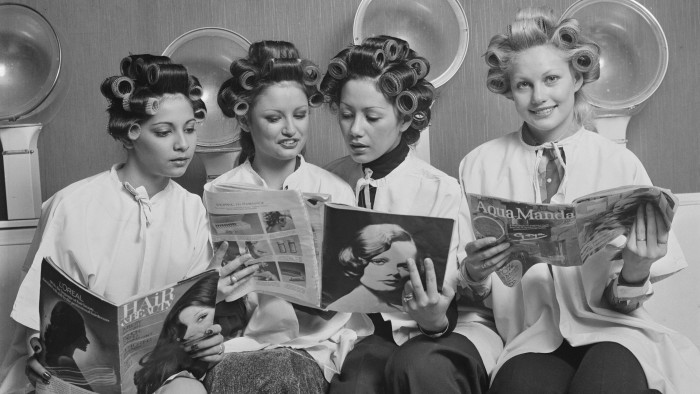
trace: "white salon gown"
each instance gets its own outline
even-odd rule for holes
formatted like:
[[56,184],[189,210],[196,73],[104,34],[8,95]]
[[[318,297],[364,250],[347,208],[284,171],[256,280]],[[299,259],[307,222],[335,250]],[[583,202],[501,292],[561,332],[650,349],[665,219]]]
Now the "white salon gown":
[[[619,343],[632,351],[643,367],[650,387],[668,394],[674,393],[683,394],[696,392],[700,384],[700,352],[686,337],[653,321],[643,306],[629,314],[619,313],[609,308],[603,297],[603,291],[609,282],[622,268],[622,260],[612,261],[612,256],[619,250],[611,244],[591,258],[585,265],[576,267],[552,267],[553,275],[545,264],[534,265],[525,275],[520,283],[511,288],[505,286],[495,274],[491,275],[493,309],[498,330],[506,344],[493,375],[504,362],[516,355],[530,352],[549,353],[557,349],[565,337],[574,347],[607,341]],[[642,164],[631,151],[593,132],[582,129],[557,144],[565,151],[566,171],[558,192],[552,199],[552,203],[570,203],[576,198],[598,191],[625,185],[647,185],[651,182]],[[475,193],[529,202],[541,202],[537,180],[538,159],[541,149],[523,143],[520,130],[477,147],[466,156],[460,166],[460,178],[465,193]],[[651,283],[657,281],[685,267],[686,262],[675,237],[671,234],[667,256],[652,264]]]
[[[42,215],[24,266],[26,273],[18,292],[11,315],[14,320],[24,326],[39,331],[39,289],[41,261],[47,255],[69,275],[92,291],[118,304],[137,294],[172,283],[205,270],[212,256],[206,212],[200,198],[170,180],[165,189],[150,198],[143,187],[134,190],[139,197],[134,196],[118,178],[116,171],[121,165],[114,165],[110,170],[74,183],[58,192],[42,205]],[[3,367],[8,376],[0,388],[0,392],[8,392],[27,381],[24,372],[26,356],[26,331],[18,328],[13,346],[8,352]]]

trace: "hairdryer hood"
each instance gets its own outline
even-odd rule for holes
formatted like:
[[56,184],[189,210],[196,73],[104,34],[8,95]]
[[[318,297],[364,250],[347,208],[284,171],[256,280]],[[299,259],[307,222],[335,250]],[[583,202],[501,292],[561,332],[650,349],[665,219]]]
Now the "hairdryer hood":
[[466,16],[458,0],[363,0],[359,6],[354,19],[353,32],[355,44],[360,44],[365,38],[377,35],[389,35],[406,40],[415,51],[430,62],[430,71],[427,78],[437,88],[448,81],[458,70],[465,58],[468,46],[468,25]]
[[581,23],[584,33],[589,35],[601,48],[601,75],[599,80],[585,87],[590,103],[605,112],[619,112],[623,113],[640,105],[652,95],[662,82],[668,65],[668,45],[662,29],[658,22],[646,8],[632,0],[580,0],[568,8],[560,18],[575,18]]
[[206,103],[207,115],[205,121],[197,130],[199,147],[218,147],[233,143],[239,139],[240,127],[235,119],[226,117],[221,111],[217,103],[217,94],[222,83],[231,77],[229,70],[231,63],[236,59],[247,56],[250,42],[239,34],[223,28],[207,27],[192,30],[175,39],[164,51],[163,55],[168,56],[175,62],[185,65],[190,73],[198,78],[203,88],[202,100]]
[[52,115],[49,104],[60,93],[56,87],[62,70],[62,51],[58,35],[46,18],[30,7],[18,4],[0,4],[0,125],[12,125],[20,119],[23,123],[47,122]]

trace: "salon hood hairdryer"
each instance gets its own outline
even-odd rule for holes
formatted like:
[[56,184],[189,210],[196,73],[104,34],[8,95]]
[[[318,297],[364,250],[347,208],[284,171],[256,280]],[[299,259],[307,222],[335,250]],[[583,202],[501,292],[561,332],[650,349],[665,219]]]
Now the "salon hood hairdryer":
[[34,219],[40,217],[41,195],[37,142],[42,126],[50,121],[57,111],[68,89],[70,77],[65,61],[64,51],[59,36],[47,19],[35,10],[24,5],[3,2],[0,6],[0,143],[2,147],[2,168],[3,178],[0,183],[0,221]]
[[[467,52],[469,37],[468,21],[459,0],[362,0],[355,15],[353,26],[354,44],[359,45],[366,38],[378,35],[390,35],[407,41],[412,49],[430,61],[430,71],[426,78],[437,88],[443,85],[456,74],[464,60]],[[418,156],[430,162],[429,132],[427,128],[421,132],[421,139],[415,148]]]
[[601,47],[600,65],[601,73],[599,80],[584,87],[584,91],[596,111],[596,126],[599,133],[621,144],[626,144],[626,130],[630,117],[639,112],[643,107],[646,101],[657,89],[665,76],[668,64],[668,45],[663,31],[657,20],[645,7],[633,0],[580,0],[569,7],[562,15],[560,19],[575,18],[580,22],[584,32]]
[[203,91],[202,99],[207,107],[207,115],[203,123],[197,127],[197,142],[196,151],[204,165],[208,180],[211,180],[233,168],[240,153],[240,127],[236,119],[225,117],[217,103],[217,96],[220,86],[231,77],[229,70],[231,64],[234,60],[247,56],[250,43],[246,38],[230,30],[216,27],[206,27],[192,30],[183,34],[168,45],[162,54],[171,58],[173,62],[182,64],[187,68],[189,73],[197,77],[202,85]]

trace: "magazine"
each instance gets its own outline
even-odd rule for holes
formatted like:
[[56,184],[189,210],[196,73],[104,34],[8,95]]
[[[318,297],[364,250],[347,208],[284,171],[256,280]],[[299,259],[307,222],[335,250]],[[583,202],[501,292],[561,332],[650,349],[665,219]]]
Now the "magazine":
[[[36,388],[37,393],[134,393],[138,391],[133,376],[142,368],[141,361],[151,355],[162,332],[168,331],[163,326],[165,321],[171,321],[170,311],[181,311],[186,302],[191,302],[194,293],[201,301],[201,292],[205,292],[212,301],[211,307],[213,312],[219,275],[217,271],[211,270],[147,294],[136,296],[121,304],[117,305],[92,292],[66,274],[48,257],[41,263],[40,312],[42,351],[37,358],[53,374],[48,385],[38,381]],[[200,335],[192,337],[192,341],[204,338]],[[183,324],[182,317],[177,316],[178,323]],[[188,343],[173,344],[181,348]]]
[[535,264],[544,263],[559,266],[574,266],[583,264],[593,255],[619,236],[627,234],[636,216],[637,209],[641,203],[649,202],[657,206],[669,229],[679,202],[670,190],[652,186],[625,186],[598,192],[581,197],[568,204],[534,204],[475,194],[467,194],[473,230],[477,239],[491,236],[496,238],[498,243],[507,241],[512,244],[510,261],[496,272],[505,285],[511,287],[518,283],[527,270]]
[[454,225],[454,219],[391,214],[331,203],[327,195],[301,193],[294,190],[269,190],[243,185],[213,186],[206,184],[204,194],[204,202],[209,214],[212,238],[215,248],[225,241],[230,245],[224,262],[247,253],[251,258],[246,264],[260,263],[259,269],[246,284],[229,296],[229,300],[237,299],[253,291],[274,295],[303,306],[345,312],[394,312],[402,310],[401,293],[409,278],[406,260],[413,257],[421,271],[424,258],[430,257],[435,265],[438,284],[442,284]]

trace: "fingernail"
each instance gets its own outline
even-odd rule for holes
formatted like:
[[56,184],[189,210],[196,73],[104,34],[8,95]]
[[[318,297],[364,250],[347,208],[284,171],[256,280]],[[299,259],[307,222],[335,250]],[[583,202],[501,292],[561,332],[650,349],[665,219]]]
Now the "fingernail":
[[194,345],[191,347],[191,351],[197,351],[198,349],[198,345],[194,344],[196,345]]
[[35,345],[33,348],[34,351],[38,353],[41,349],[42,348],[38,345]]
[[51,378],[51,374],[48,372],[44,372],[42,375],[43,379],[46,381],[47,381]]
[[205,335],[207,335],[207,336],[212,334],[213,332],[213,330],[212,329],[208,329],[205,331]]

